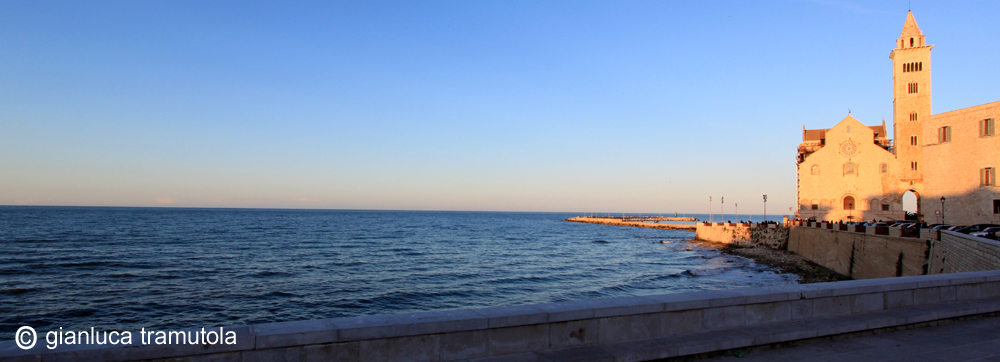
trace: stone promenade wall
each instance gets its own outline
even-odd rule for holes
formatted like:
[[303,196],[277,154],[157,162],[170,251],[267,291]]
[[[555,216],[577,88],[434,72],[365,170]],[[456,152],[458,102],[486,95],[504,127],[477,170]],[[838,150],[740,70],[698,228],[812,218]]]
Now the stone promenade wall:
[[238,333],[236,346],[142,346],[136,337],[133,346],[64,346],[48,351],[43,338],[32,350],[21,350],[11,342],[0,343],[0,360],[21,361],[126,361],[131,360],[194,361],[452,361],[469,359],[479,361],[553,361],[582,356],[612,360],[642,361],[826,336],[1000,311],[1000,271],[965,273],[711,291],[463,310],[314,320],[227,327]]
[[788,241],[788,228],[772,224],[766,226],[762,225],[746,223],[709,223],[706,222],[697,224],[696,235],[695,239],[700,240],[729,245],[744,246],[764,246],[777,249],[786,249]]
[[931,240],[932,256],[928,266],[931,274],[939,274],[1000,269],[1000,242],[950,231],[941,231],[940,236],[932,235],[936,240]]

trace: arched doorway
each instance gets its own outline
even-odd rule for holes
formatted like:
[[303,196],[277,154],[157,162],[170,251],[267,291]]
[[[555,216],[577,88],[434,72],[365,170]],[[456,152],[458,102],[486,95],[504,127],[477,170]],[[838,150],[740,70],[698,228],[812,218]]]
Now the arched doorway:
[[920,203],[919,196],[916,192],[912,190],[907,190],[903,195],[901,199],[902,208],[905,213],[905,220],[909,220],[918,221],[920,218]]
[[855,199],[851,196],[847,196],[844,198],[843,205],[843,209],[846,210],[854,210],[855,208]]

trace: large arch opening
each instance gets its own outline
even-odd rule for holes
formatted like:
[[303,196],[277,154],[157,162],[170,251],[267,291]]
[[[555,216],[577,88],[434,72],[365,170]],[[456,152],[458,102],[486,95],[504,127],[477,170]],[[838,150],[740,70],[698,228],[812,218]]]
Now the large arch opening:
[[905,213],[905,220],[909,220],[918,221],[920,218],[920,213],[919,196],[914,190],[909,190],[903,194],[901,201],[902,201],[902,208]]
[[855,199],[851,196],[847,196],[844,198],[843,205],[843,209],[846,210],[854,210],[855,208]]

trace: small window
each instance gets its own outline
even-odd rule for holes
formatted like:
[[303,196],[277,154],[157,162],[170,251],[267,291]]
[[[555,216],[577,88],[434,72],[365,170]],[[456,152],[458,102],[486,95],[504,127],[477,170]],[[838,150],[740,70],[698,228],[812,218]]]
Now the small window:
[[882,163],[880,166],[880,171],[883,175],[884,174],[888,173],[888,166],[886,163]]
[[996,186],[996,177],[995,168],[989,167],[981,169],[981,186]]
[[884,211],[890,211],[890,204],[886,203],[883,203],[881,206],[881,210]]
[[914,43],[914,38],[910,38],[910,47],[913,47]]
[[987,119],[983,119],[980,123],[980,136],[982,137],[995,135],[995,120],[991,118]]
[[811,174],[814,175],[818,175],[819,173],[819,169],[818,165],[813,165],[811,168]]
[[938,132],[939,142],[940,143],[950,142],[951,140],[951,127],[949,126],[943,126],[945,127],[940,127]]
[[911,112],[909,115],[909,120],[912,121],[917,121],[918,119],[917,113],[915,112]]
[[917,93],[918,93],[918,85],[916,82],[912,82],[908,84],[908,93],[912,94]]
[[819,205],[817,204],[811,204],[811,209],[813,210],[817,210],[819,209]]
[[912,161],[914,162],[911,162],[911,170],[915,171],[918,170],[918,163],[916,161]]
[[1000,214],[1000,200],[993,200],[993,214]]
[[918,143],[917,136],[911,136],[910,139],[910,145],[914,146],[918,145]]
[[849,162],[844,164],[844,174],[849,174],[851,175],[856,174],[856,166],[853,162]]
[[847,126],[846,131],[847,133],[851,133],[851,129],[852,130],[851,126]]

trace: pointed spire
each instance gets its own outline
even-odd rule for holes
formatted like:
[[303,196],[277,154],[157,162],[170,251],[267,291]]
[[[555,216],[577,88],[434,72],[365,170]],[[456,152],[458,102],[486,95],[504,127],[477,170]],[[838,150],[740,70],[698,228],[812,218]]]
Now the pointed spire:
[[912,11],[908,11],[907,17],[900,37],[908,37],[923,36],[922,32],[916,22],[912,13]]

